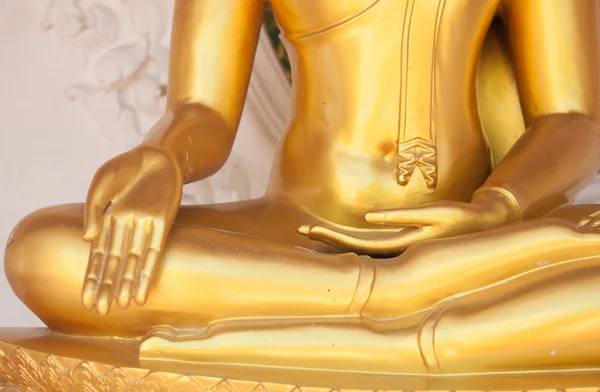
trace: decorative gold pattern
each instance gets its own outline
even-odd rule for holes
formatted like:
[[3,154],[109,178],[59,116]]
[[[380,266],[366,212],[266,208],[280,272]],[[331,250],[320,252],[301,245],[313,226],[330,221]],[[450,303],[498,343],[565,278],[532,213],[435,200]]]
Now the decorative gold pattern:
[[[428,32],[420,31],[413,29],[413,22],[416,20],[423,25],[429,23],[421,8],[422,4],[415,7],[415,0],[408,0],[404,14],[404,25],[401,55],[402,72],[401,83],[401,96],[400,121],[398,133],[398,152],[399,162],[397,174],[398,185],[406,186],[411,177],[412,169],[407,177],[402,166],[402,154],[406,144],[410,144],[413,140],[426,138],[435,152],[436,146],[435,101],[437,75],[436,74],[436,64],[441,21],[446,4],[446,0],[438,0],[437,9],[433,14],[425,4],[425,13],[434,15],[432,36],[428,38]],[[422,66],[419,61],[429,65],[429,99],[427,103],[428,111],[419,112],[413,104],[415,100],[414,94],[415,86],[411,84],[414,78],[408,77],[410,73]],[[433,170],[432,175],[428,177],[421,171],[426,179],[427,186],[432,189],[437,185],[437,160],[434,152],[427,165],[429,171]],[[425,42],[433,40],[431,45],[432,49],[430,56],[424,59],[420,58],[422,51],[416,52],[410,48],[416,43]],[[415,123],[415,116],[425,116],[424,121]],[[420,85],[415,89],[419,90],[424,87]],[[411,116],[412,122],[407,121]]]
[[[0,344],[0,383],[5,382],[8,386],[43,392],[69,392],[82,391],[89,392],[162,391],[201,392],[205,391],[218,392],[248,392],[258,390],[265,387],[257,383],[236,383],[236,388],[232,387],[228,381],[217,378],[184,376],[180,374],[161,372],[153,372],[146,369],[120,368],[98,363],[43,354],[6,344]],[[289,390],[295,389],[290,386]]]
[[436,147],[434,143],[421,138],[417,138],[402,143],[399,145],[397,161],[398,162],[397,169],[398,169],[397,182],[403,186],[407,185],[414,172],[415,168],[419,169],[428,187],[434,189],[437,183],[437,156]]

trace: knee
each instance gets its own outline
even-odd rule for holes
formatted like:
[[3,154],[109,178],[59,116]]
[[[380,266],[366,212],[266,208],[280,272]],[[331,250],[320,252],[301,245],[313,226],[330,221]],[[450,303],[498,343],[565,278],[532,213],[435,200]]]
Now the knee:
[[83,229],[82,214],[82,207],[71,205],[41,209],[28,215],[17,224],[10,235],[6,245],[4,256],[4,268],[7,279],[14,293],[24,302],[44,286],[44,281],[49,279],[54,271],[59,273],[63,259],[77,247],[77,242],[85,243],[73,239],[82,236]]

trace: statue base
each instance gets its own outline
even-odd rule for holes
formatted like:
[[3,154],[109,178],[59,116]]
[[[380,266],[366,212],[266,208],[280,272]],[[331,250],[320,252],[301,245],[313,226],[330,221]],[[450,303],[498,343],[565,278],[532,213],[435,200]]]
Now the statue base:
[[135,340],[66,337],[52,333],[45,329],[0,329],[0,392],[31,391],[39,392],[52,391],[120,392],[125,391],[272,392],[286,392],[381,391],[507,391],[524,391],[597,392],[600,388],[600,369],[556,372],[537,372],[489,374],[425,375],[365,374],[293,369],[267,368],[213,364],[186,363],[169,361],[142,363],[138,358],[139,341]]

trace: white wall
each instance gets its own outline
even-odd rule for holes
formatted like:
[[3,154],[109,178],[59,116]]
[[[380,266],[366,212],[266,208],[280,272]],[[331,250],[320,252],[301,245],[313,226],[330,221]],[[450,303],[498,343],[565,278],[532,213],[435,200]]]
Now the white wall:
[[[83,201],[90,181],[97,168],[108,159],[137,143],[162,112],[165,98],[160,95],[160,85],[166,83],[167,59],[171,0],[0,0],[0,242],[2,249],[10,232],[19,219],[34,210],[50,205]],[[247,105],[232,156],[222,173],[206,182],[187,186],[184,203],[205,203],[243,199],[261,194],[265,186],[278,136],[284,127],[290,100],[290,92],[268,43],[263,40],[260,44]],[[9,288],[2,269],[0,273],[0,326],[40,326],[39,320],[20,303]],[[280,81],[279,85],[266,86],[264,80]]]

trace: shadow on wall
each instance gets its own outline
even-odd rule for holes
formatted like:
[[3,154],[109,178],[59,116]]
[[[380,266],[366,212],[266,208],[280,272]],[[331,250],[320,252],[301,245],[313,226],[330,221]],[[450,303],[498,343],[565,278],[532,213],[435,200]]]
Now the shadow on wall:
[[281,32],[278,25],[276,21],[270,5],[268,5],[265,12],[264,25],[268,32],[270,40],[273,45],[276,54],[281,64],[286,72],[287,77],[291,80],[291,69],[289,60],[284,46],[279,37]]

